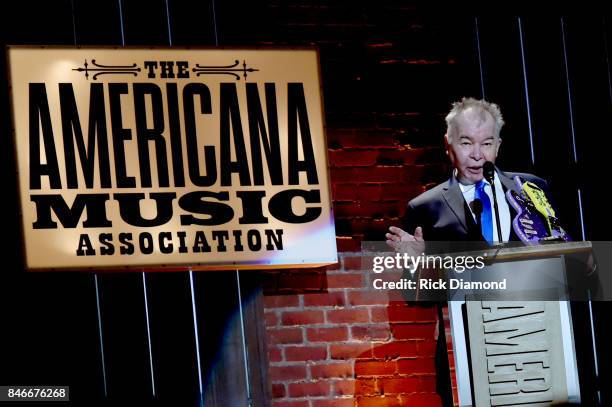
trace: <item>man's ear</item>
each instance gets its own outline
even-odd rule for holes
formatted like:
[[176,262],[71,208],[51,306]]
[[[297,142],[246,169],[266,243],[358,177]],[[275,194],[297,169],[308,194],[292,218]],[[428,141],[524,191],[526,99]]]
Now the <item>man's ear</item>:
[[497,157],[499,150],[500,147],[502,142],[502,139],[498,137],[497,142],[497,146],[495,156]]
[[445,151],[447,156],[449,155],[450,142],[449,141],[448,133],[447,132],[444,136]]

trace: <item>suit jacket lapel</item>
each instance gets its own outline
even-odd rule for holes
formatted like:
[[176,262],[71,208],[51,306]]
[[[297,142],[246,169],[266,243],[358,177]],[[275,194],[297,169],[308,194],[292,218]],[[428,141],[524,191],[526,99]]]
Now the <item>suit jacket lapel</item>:
[[502,171],[500,170],[496,167],[497,174],[499,174],[499,177],[506,191],[510,189],[511,190],[513,190],[518,193],[522,193],[521,192],[513,179]]
[[[465,201],[457,180],[452,176],[447,182],[444,188],[443,196],[451,211],[458,220],[460,225],[465,229],[466,233],[469,233],[469,230],[466,219],[465,206]],[[500,179],[506,190],[511,189],[518,193],[522,192],[518,188],[513,179],[502,171],[496,168],[496,171]],[[511,213],[513,212],[513,208],[509,204]],[[498,199],[505,199],[505,195],[504,197],[498,197]]]
[[462,193],[458,183],[452,176],[451,178],[444,187],[444,192],[443,196],[452,213],[456,216],[458,220],[460,225],[464,228],[467,234],[468,230],[465,214],[465,206],[464,208],[465,201]]

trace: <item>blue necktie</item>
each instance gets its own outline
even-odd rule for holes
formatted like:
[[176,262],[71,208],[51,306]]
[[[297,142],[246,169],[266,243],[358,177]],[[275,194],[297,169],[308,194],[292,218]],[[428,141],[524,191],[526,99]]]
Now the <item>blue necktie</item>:
[[475,199],[481,199],[483,209],[481,215],[481,222],[482,234],[485,239],[492,245],[493,239],[492,210],[491,203],[489,197],[485,191],[485,186],[487,185],[483,179],[480,182],[476,184],[475,193]]

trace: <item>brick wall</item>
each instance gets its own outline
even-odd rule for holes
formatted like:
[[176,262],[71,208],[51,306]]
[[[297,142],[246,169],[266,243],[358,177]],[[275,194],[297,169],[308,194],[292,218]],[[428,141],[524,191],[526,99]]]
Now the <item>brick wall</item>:
[[[293,273],[279,274],[276,281],[285,284],[274,286],[274,295],[267,295],[264,300],[270,365],[269,370],[274,407],[373,406],[441,406],[437,393],[434,358],[436,342],[437,316],[436,308],[410,305],[398,295],[385,291],[376,292],[364,289],[374,276],[371,271],[361,270],[361,258],[355,253],[341,254],[341,264],[335,269],[303,275]],[[312,292],[300,291],[304,282]]]

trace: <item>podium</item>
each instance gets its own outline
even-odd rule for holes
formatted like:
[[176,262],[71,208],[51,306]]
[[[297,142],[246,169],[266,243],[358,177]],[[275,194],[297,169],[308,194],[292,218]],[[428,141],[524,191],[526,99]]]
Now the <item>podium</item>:
[[[558,403],[579,403],[581,398],[572,315],[569,300],[574,298],[588,300],[597,286],[595,269],[592,265],[592,247],[590,242],[571,242],[531,246],[493,249],[483,251],[491,260],[478,275],[484,278],[492,274],[517,281],[526,289],[521,292],[507,292],[496,295],[489,292],[482,294],[458,290],[450,294],[448,305],[457,388],[455,404],[461,407],[518,406],[549,406]],[[560,288],[567,289],[565,293],[558,293]]]

